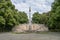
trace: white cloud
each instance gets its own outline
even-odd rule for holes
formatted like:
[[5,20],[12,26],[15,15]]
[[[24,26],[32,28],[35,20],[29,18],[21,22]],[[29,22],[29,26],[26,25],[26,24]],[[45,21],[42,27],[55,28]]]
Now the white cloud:
[[31,8],[32,12],[30,13],[33,13],[37,11],[41,13],[43,12],[47,12],[51,10],[51,5],[54,0],[11,0],[12,2],[15,6],[15,8],[19,10],[20,11],[25,11],[28,15],[29,10],[29,6],[31,6]]

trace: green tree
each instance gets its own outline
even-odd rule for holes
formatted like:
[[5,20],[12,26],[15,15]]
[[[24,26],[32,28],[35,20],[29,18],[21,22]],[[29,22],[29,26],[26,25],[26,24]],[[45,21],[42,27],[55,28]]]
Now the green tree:
[[[0,0],[0,24],[5,26],[3,27],[4,26],[0,26],[1,31],[2,29],[1,28],[5,29],[2,31],[11,31],[14,26],[22,23],[27,23],[28,22],[28,18],[26,13],[24,12],[19,12],[19,11],[14,8],[16,7],[12,4],[11,0]],[[4,23],[4,24],[3,25],[3,23]]]
[[43,24],[47,24],[48,18],[48,14],[47,13],[43,13],[41,14],[37,12],[36,11],[33,15],[32,22],[34,23]]
[[32,20],[33,23],[38,23],[39,25],[40,20],[40,16],[39,12],[35,12],[33,15]]
[[55,0],[53,4],[52,3],[52,8],[49,19],[47,24],[48,24],[50,31],[51,29],[56,31],[60,31],[60,0]]
[[24,24],[22,23],[27,23],[28,21],[28,17],[26,13],[24,12],[19,12],[19,23]]
[[4,30],[5,26],[5,20],[1,15],[0,18],[0,32],[2,32]]

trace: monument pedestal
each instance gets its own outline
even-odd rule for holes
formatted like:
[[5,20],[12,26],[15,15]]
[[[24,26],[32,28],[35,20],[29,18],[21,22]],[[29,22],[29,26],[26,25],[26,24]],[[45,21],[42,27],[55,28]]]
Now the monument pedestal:
[[20,24],[19,26],[15,26],[12,31],[15,32],[20,32],[18,33],[23,32],[29,32],[27,31],[31,32],[35,32],[40,31],[38,32],[43,31],[48,31],[48,27],[47,27],[43,24],[32,24],[30,27],[32,29],[29,29],[29,26],[28,24]]

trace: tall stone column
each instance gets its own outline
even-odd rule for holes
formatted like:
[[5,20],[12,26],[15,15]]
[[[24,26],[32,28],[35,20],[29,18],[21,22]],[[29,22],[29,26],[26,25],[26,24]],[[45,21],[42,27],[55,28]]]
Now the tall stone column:
[[32,24],[31,20],[32,22],[31,13],[31,7],[29,7],[29,31],[31,31],[31,26]]

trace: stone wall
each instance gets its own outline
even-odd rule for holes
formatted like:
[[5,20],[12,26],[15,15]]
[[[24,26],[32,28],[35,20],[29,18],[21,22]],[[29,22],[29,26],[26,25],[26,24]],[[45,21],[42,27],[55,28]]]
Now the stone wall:
[[[21,24],[17,26],[16,25],[13,29],[13,32],[22,32],[29,31],[29,24]],[[47,27],[43,24],[32,24],[31,27],[31,31],[48,31],[48,27]]]

